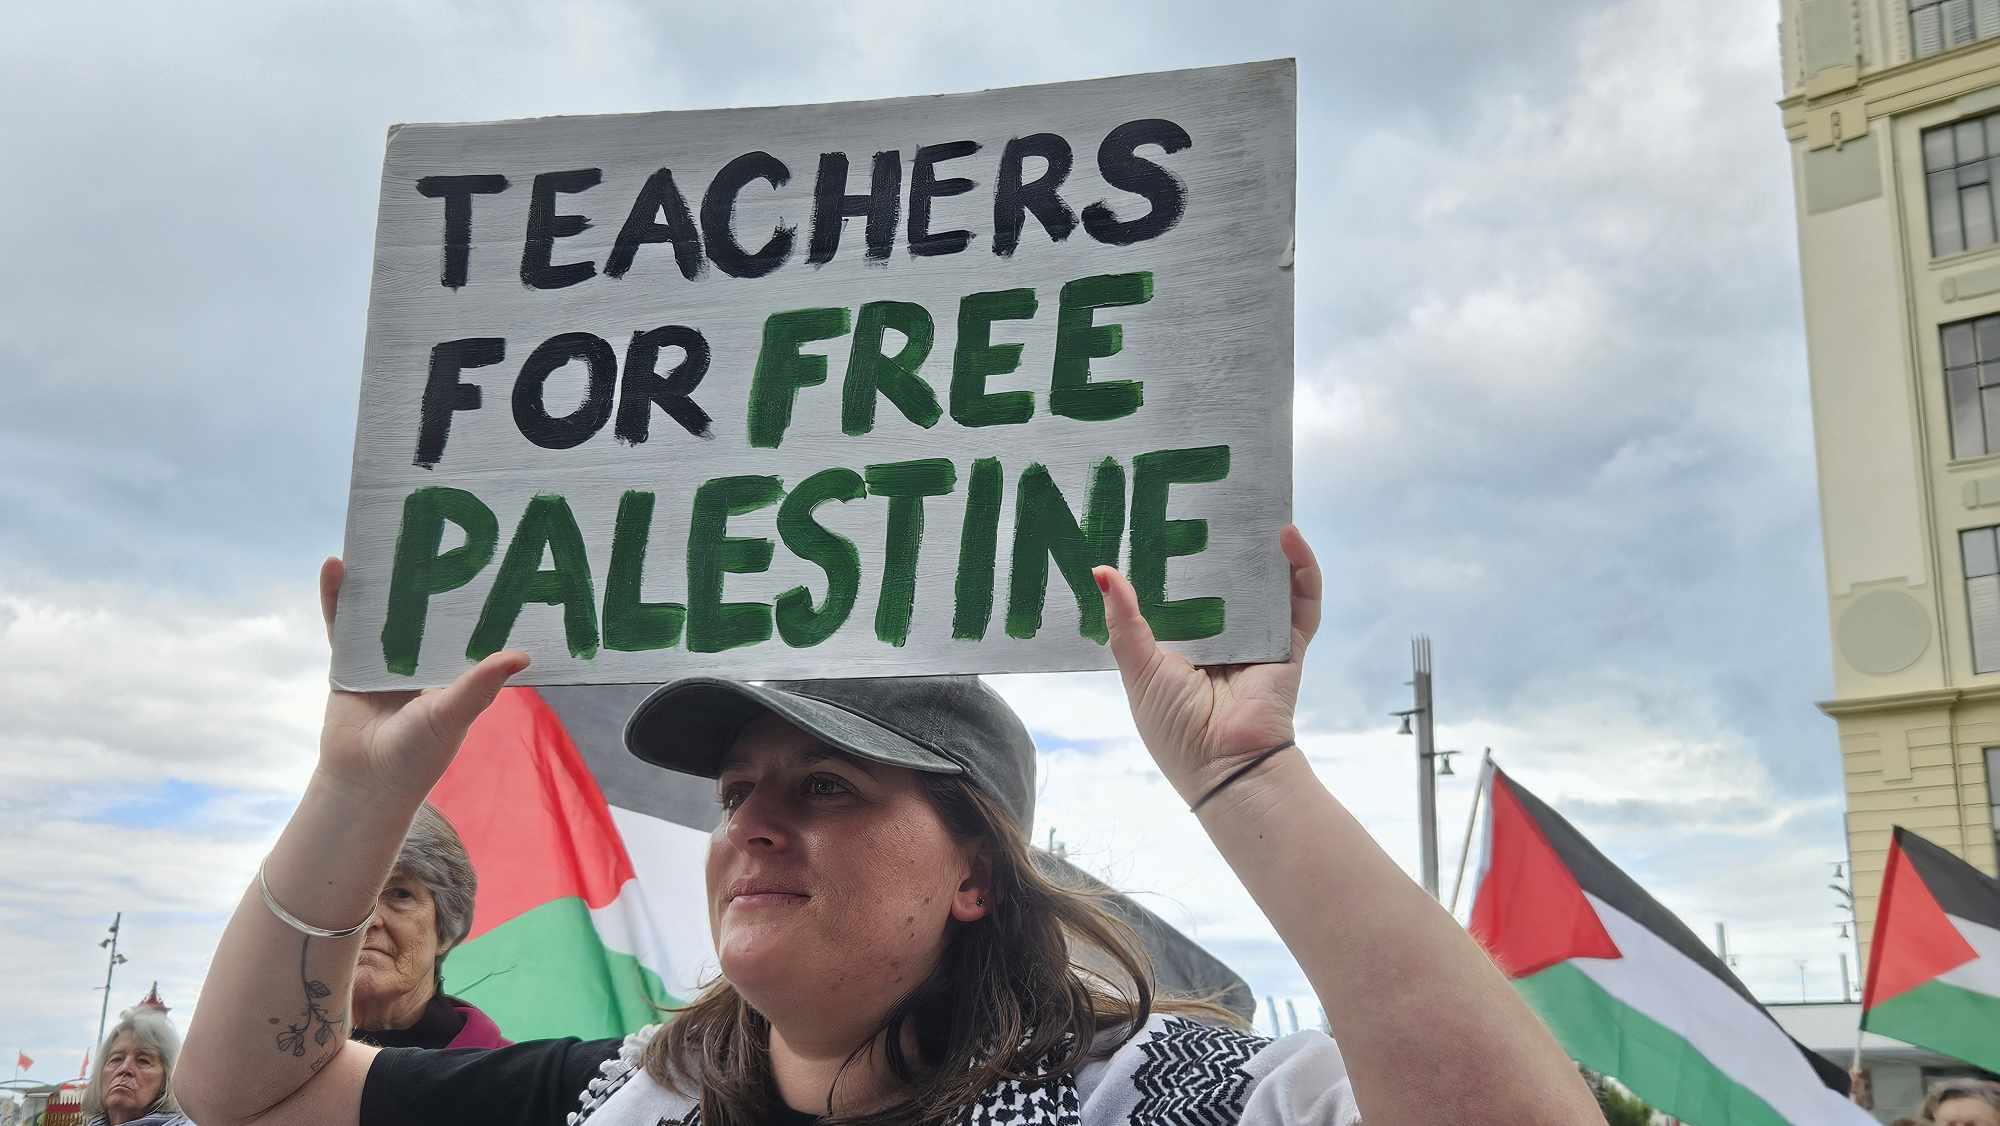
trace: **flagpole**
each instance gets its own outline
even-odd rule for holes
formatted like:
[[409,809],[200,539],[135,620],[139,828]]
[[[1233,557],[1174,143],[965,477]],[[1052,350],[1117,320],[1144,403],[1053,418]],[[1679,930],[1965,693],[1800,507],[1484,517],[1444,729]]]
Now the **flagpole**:
[[1470,842],[1481,805],[1482,798],[1489,783],[1492,761],[1490,746],[1485,749],[1481,762],[1481,768],[1461,845],[1460,855],[1448,911],[1455,916],[1456,908],[1467,864]]

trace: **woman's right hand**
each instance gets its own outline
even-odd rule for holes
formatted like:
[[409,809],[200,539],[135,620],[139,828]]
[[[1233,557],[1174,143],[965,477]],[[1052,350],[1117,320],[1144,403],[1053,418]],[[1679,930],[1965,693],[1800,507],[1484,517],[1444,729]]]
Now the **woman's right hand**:
[[[342,789],[371,798],[398,801],[416,808],[443,774],[473,721],[495,698],[508,679],[528,667],[529,658],[518,650],[505,650],[489,656],[444,688],[427,692],[354,692],[330,688],[322,730],[317,777]],[[345,565],[339,558],[328,558],[321,567],[318,590],[330,642]]]

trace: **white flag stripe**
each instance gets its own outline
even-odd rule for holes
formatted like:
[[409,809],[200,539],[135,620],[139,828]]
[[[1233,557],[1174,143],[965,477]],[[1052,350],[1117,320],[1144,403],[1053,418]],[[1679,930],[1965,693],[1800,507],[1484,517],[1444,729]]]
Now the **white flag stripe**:
[[591,913],[598,934],[607,947],[637,956],[641,963],[658,974],[669,993],[682,1000],[693,998],[701,981],[718,972],[707,916],[704,865],[710,835],[699,830],[611,805],[612,819],[625,844],[635,875],[612,903]]
[[1963,918],[1946,914],[1948,919],[1978,954],[1978,958],[1937,977],[1939,982],[1986,995],[2000,997],[2000,931]]
[[1795,1124],[1851,1123],[1857,1126],[1875,1126],[1874,1118],[1825,1085],[1794,1044],[1773,1020],[1719,979],[1647,929],[1598,898],[1585,893],[1623,957],[1618,959],[1575,958],[1572,963],[1614,998],[1682,1037],[1714,1067],[1762,1099],[1784,1118]]

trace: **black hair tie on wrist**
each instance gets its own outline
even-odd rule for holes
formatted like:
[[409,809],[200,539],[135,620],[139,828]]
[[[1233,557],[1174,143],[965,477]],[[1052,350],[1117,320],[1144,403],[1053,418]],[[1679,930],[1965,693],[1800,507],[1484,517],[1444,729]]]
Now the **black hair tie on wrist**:
[[1189,807],[1191,812],[1198,812],[1201,807],[1223,790],[1275,755],[1294,746],[1294,742],[1288,741],[1258,753],[1248,762],[1231,773],[1211,788]]

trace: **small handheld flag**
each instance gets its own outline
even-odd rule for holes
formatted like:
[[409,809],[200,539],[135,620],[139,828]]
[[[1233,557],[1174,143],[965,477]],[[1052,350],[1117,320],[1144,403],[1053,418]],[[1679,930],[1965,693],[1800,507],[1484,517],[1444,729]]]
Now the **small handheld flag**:
[[1991,1070],[2000,1070],[2000,883],[1934,843],[1902,827],[1896,827],[1884,875],[1864,991],[1861,1028],[1937,1051]]
[[1495,767],[1488,773],[1488,832],[1469,927],[1574,1058],[1588,1068],[1612,1076],[1659,1110],[1702,1126],[1871,1125],[1875,1119],[1847,1100],[1848,1080],[1843,1070],[1791,1039],[1727,967],[1688,928],[1599,852],[1573,826]]

